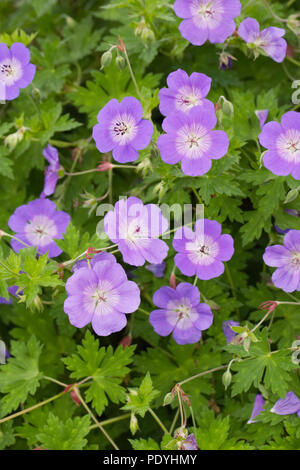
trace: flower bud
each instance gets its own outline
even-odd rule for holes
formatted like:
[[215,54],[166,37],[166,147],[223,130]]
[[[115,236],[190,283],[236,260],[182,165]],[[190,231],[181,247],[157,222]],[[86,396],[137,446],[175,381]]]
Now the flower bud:
[[38,88],[34,88],[32,91],[32,96],[34,100],[39,101],[41,100],[41,94],[39,89]]
[[98,171],[102,172],[107,171],[113,168],[113,164],[109,162],[104,161],[100,163],[97,167]]
[[284,201],[284,204],[290,203],[291,202],[298,198],[300,186],[299,188],[290,190],[287,195]]
[[100,64],[101,62],[101,66],[100,70],[101,70],[107,66],[109,66],[112,60],[112,54],[110,50],[109,50],[102,54]]
[[173,400],[174,396],[174,395],[170,392],[166,394],[164,398],[163,406],[169,405]]
[[171,288],[176,289],[176,278],[174,273],[172,273],[170,277],[169,282],[170,287],[173,287]]
[[225,388],[226,391],[227,389],[230,384],[232,380],[232,375],[230,371],[229,370],[225,370],[227,371],[223,374],[222,379],[223,384]]
[[135,434],[139,428],[138,421],[134,413],[131,413],[130,426],[130,430],[133,436]]
[[116,63],[120,70],[123,70],[126,66],[126,62],[123,56],[118,55],[116,58]]
[[18,143],[22,141],[24,137],[25,130],[27,130],[24,127],[20,127],[16,132],[9,135],[5,137],[4,142],[4,143],[11,151],[14,150]]

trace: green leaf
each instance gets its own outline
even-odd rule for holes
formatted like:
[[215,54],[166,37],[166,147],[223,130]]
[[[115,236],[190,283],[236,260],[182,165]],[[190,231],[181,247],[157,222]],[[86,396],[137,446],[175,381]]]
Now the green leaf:
[[131,411],[135,414],[137,414],[144,418],[145,414],[150,407],[150,405],[154,398],[160,394],[160,392],[153,389],[152,381],[149,372],[148,372],[144,378],[139,388],[129,389],[129,393],[127,396],[127,403],[122,409]]
[[49,413],[47,421],[42,430],[37,436],[43,448],[51,450],[81,450],[86,446],[87,442],[85,438],[90,431],[91,420],[88,414],[82,417],[76,417],[73,419],[70,418],[65,421],[60,420],[59,418],[52,413]]
[[160,448],[157,442],[151,438],[147,438],[149,439],[138,439],[132,440],[134,439],[129,439],[129,441],[131,444],[133,449],[136,450],[160,450]]
[[77,353],[62,360],[71,372],[71,377],[77,379],[88,377],[92,377],[92,383],[86,387],[85,393],[86,401],[91,403],[100,416],[108,404],[108,398],[114,403],[124,402],[126,396],[124,387],[120,385],[129,371],[127,365],[132,362],[132,356],[136,346],[132,346],[124,348],[120,345],[114,352],[112,347],[105,348],[103,347],[99,348],[99,341],[93,337],[93,336],[88,330],[81,344],[77,348]]
[[15,439],[13,429],[13,424],[11,420],[0,425],[0,450],[2,450],[14,444],[15,443]]
[[44,375],[39,369],[39,359],[42,349],[41,345],[33,335],[27,343],[12,341],[11,346],[11,355],[6,364],[0,367],[0,392],[5,394],[1,401],[1,414],[4,416],[16,409],[25,402],[29,394],[34,395],[39,385],[40,380]]

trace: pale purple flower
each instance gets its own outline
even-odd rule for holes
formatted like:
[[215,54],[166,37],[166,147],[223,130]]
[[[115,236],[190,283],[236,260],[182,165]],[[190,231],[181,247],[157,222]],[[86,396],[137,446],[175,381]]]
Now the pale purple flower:
[[267,247],[263,256],[263,259],[266,265],[277,268],[272,275],[272,280],[275,286],[286,292],[291,292],[300,290],[300,230],[290,230],[284,237],[284,246],[280,245],[275,245]]
[[217,221],[205,219],[200,219],[195,222],[194,231],[188,227],[183,227],[176,231],[173,241],[173,248],[178,252],[174,259],[176,265],[184,275],[189,276],[197,275],[200,280],[208,280],[222,275],[224,271],[224,266],[223,262],[230,260],[234,253],[233,238],[227,234],[221,234],[222,228]]
[[181,161],[181,169],[186,175],[193,176],[198,176],[203,175],[209,171],[212,165],[212,159],[219,159],[226,155],[229,144],[229,140],[226,132],[219,130],[211,131],[217,125],[217,120],[213,103],[207,100],[205,104],[201,107],[197,106],[191,109],[188,114],[182,111],[178,111],[165,118],[162,124],[162,128],[167,133],[159,136],[157,144],[163,161],[168,164],[176,164]]
[[261,49],[269,56],[275,61],[279,63],[283,62],[286,55],[287,45],[286,41],[282,37],[285,33],[284,29],[276,27],[269,27],[261,31],[258,21],[252,18],[247,18],[239,25],[238,33],[244,41],[256,48]]
[[[278,226],[279,225],[274,225],[275,229],[278,233],[285,235],[284,234],[288,233],[291,229],[283,229]],[[290,209],[286,209],[285,212],[296,217],[299,217],[300,215],[300,213],[296,210]]]
[[194,434],[189,434],[185,440],[183,441],[182,445],[182,449],[185,450],[199,450],[198,445],[194,436]]
[[211,78],[201,73],[193,72],[190,77],[185,71],[178,69],[178,70],[169,74],[167,78],[167,82],[168,88],[164,88],[160,90],[159,95],[160,103],[159,108],[161,113],[165,116],[169,115],[170,113],[180,111],[187,112],[195,106],[202,106],[208,101],[205,98],[209,92],[211,85]]
[[174,11],[177,16],[184,19],[179,26],[179,30],[182,36],[192,44],[201,46],[208,40],[212,43],[223,43],[235,30],[236,26],[234,20],[241,13],[241,4],[239,0],[176,0],[174,4]]
[[281,124],[274,121],[265,124],[259,138],[260,144],[264,147],[268,149],[263,158],[264,166],[275,175],[286,176],[290,174],[298,181],[300,178],[300,112],[290,111],[282,116]]
[[58,173],[60,166],[59,158],[57,149],[49,144],[43,151],[43,155],[49,163],[49,165],[46,170],[45,175],[45,179],[43,191],[40,197],[43,197],[51,195],[55,192],[56,185],[58,180]]
[[14,239],[11,240],[11,246],[17,253],[27,245],[36,247],[39,254],[49,253],[49,257],[55,257],[62,253],[62,252],[53,239],[62,239],[66,229],[70,220],[70,215],[62,211],[57,211],[55,203],[47,199],[37,199],[19,207],[18,207],[10,218],[8,224],[11,230],[15,231],[17,237],[26,244],[25,245]]
[[100,152],[105,153],[112,151],[113,158],[117,161],[121,163],[131,162],[137,160],[139,156],[138,151],[147,147],[150,143],[153,132],[153,125],[151,121],[142,119],[143,113],[142,105],[135,97],[124,97],[120,104],[116,99],[110,100],[100,111],[98,115],[98,122],[93,129],[93,137],[96,143],[96,147]]
[[68,314],[71,325],[81,328],[91,323],[94,330],[99,336],[107,336],[124,328],[127,322],[126,314],[136,311],[140,303],[140,294],[139,289],[136,283],[128,280],[125,272],[121,265],[117,263],[115,257],[112,255],[101,253],[94,257],[89,268],[83,266],[76,270],[66,283],[66,289],[68,296],[64,303],[64,311]]
[[24,44],[16,42],[9,49],[5,43],[0,43],[0,100],[13,100],[19,96],[19,90],[27,87],[32,81],[34,77],[36,69],[35,65],[29,63],[30,59],[30,54],[29,49],[24,46]]
[[83,259],[79,261],[76,262],[73,266],[71,270],[73,273],[82,268],[88,268],[89,266],[93,267],[97,262],[101,261],[105,261],[116,262],[116,259],[113,254],[103,251],[105,252],[98,253],[93,256],[89,261],[89,264],[87,260],[88,259]]
[[231,328],[231,326],[240,326],[240,323],[232,320],[228,320],[223,322],[222,327],[227,343],[231,343],[236,335],[236,334]]
[[296,413],[300,418],[300,401],[298,397],[292,392],[288,392],[285,398],[284,399],[280,399],[276,402],[274,406],[270,411],[276,414],[281,415],[288,415]]
[[261,129],[263,129],[263,127],[266,122],[269,112],[269,110],[267,109],[263,110],[256,110],[255,113],[259,121]]
[[164,275],[166,264],[165,262],[161,262],[163,263],[155,264],[150,264],[144,267],[148,270],[153,273],[155,277],[160,278],[162,278]]
[[[17,286],[11,286],[7,289],[10,295],[16,297],[17,295],[17,290],[20,288]],[[12,304],[12,298],[6,299],[4,297],[0,297],[0,304]]]
[[160,308],[150,313],[149,320],[155,332],[162,336],[167,336],[173,332],[173,337],[176,342],[181,345],[186,344],[192,344],[198,342],[202,335],[202,331],[208,329],[211,325],[213,321],[213,315],[210,308],[207,304],[200,303],[200,293],[197,287],[187,283],[180,283],[175,289],[165,286],[155,292],[153,298],[153,304]]
[[158,238],[167,230],[168,226],[167,219],[163,216],[159,207],[153,204],[144,205],[142,201],[134,196],[127,199],[121,199],[115,205],[114,211],[109,211],[104,218],[104,230],[112,242],[117,244],[125,262],[135,266],[142,266],[147,261],[152,264],[160,264],[166,258],[168,251],[168,245],[162,240]]
[[247,423],[248,424],[256,423],[258,421],[254,419],[262,412],[260,411],[265,411],[264,409],[265,401],[262,395],[261,394],[257,394],[255,398],[254,404],[251,416]]

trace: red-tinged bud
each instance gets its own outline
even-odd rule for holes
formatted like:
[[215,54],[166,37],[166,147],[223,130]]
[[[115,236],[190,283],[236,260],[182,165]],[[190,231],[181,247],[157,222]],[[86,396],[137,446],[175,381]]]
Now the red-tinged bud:
[[77,157],[78,155],[78,160],[80,164],[82,160],[82,150],[79,148],[77,147],[72,150],[72,160],[75,160]]
[[86,258],[88,259],[92,259],[92,256],[89,255],[97,253],[96,252],[96,251],[94,247],[90,247],[88,248],[87,249],[85,255]]
[[4,231],[0,229],[0,238],[5,235],[5,232]]
[[72,400],[77,406],[81,406],[81,402],[77,394],[76,394],[75,390],[71,390],[70,395]]
[[119,345],[120,345],[124,348],[125,348],[131,345],[132,343],[132,336],[130,335],[125,336],[120,342]]
[[62,264],[61,263],[58,267],[58,268],[57,272],[60,279],[62,280],[64,277],[64,265]]
[[122,40],[120,36],[118,36],[119,44],[117,44],[117,48],[122,52],[125,53],[126,51],[125,44],[123,40]]
[[172,273],[170,277],[169,282],[170,287],[173,287],[171,288],[176,289],[176,278],[174,273]]
[[260,304],[259,308],[262,310],[268,310],[269,312],[270,313],[274,311],[278,305],[279,304],[275,301],[267,301]]
[[113,168],[113,164],[109,162],[104,162],[106,161],[102,162],[97,166],[98,171],[102,172],[110,170]]
[[295,54],[295,50],[293,46],[289,44],[288,43],[287,48],[286,55],[291,58],[294,58]]
[[217,102],[215,105],[215,110],[216,112],[220,110],[221,108],[221,103]]
[[233,37],[238,38],[239,37],[238,30],[239,29],[235,29],[235,31],[233,33]]

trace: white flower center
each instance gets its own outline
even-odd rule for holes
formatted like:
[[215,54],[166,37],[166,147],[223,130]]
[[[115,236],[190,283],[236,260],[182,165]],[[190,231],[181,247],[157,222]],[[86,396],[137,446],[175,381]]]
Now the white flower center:
[[176,148],[179,154],[186,156],[187,158],[196,159],[200,158],[210,149],[211,145],[211,138],[206,128],[199,124],[195,123],[190,126],[186,125],[181,128],[178,132],[175,144],[176,144]]
[[225,10],[224,9],[223,0],[212,0],[208,1],[198,0],[193,0],[191,7],[191,13],[196,25],[200,27],[205,25],[211,28],[215,28],[220,24],[222,20],[222,16]]
[[292,264],[295,265],[300,269],[300,252],[294,252],[292,258]]
[[15,58],[11,59],[5,59],[4,61],[0,62],[0,82],[4,83],[4,85],[9,86],[11,86],[22,77],[22,66],[20,62]]
[[119,295],[116,289],[114,289],[112,285],[109,281],[105,280],[100,280],[96,286],[94,285],[88,287],[83,291],[85,305],[87,309],[97,314],[109,314],[119,301]]
[[217,243],[209,236],[205,235],[204,238],[197,237],[195,241],[189,242],[186,245],[186,249],[189,253],[188,254],[189,259],[194,263],[199,264],[205,265],[209,265],[213,262],[219,251],[219,247]]
[[28,222],[25,228],[25,232],[28,240],[32,245],[41,247],[50,244],[57,235],[57,228],[53,220],[44,215],[36,215],[32,220]]
[[300,131],[293,129],[289,129],[285,134],[281,134],[277,141],[277,148],[280,155],[283,159],[290,162],[299,163],[300,161]]
[[179,319],[187,317],[189,318],[189,317],[191,313],[191,308],[189,306],[182,304],[181,304],[177,306],[176,310],[175,310],[178,315]]
[[110,132],[112,139],[120,145],[124,145],[133,140],[137,133],[137,126],[135,121],[132,115],[123,114],[116,117],[111,123],[110,128]]
[[179,89],[178,93],[176,96],[176,108],[185,112],[194,107],[201,104],[201,99],[202,97],[200,89],[195,88],[186,86]]

